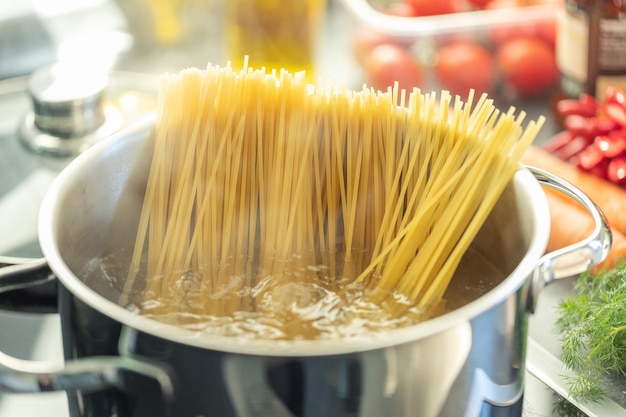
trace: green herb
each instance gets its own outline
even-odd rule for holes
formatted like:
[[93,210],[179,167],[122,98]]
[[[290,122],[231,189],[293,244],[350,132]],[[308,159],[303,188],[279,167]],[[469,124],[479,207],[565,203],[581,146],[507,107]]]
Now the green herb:
[[611,375],[625,375],[626,369],[626,262],[617,267],[594,275],[589,273],[583,274],[575,285],[575,295],[570,296],[559,304],[557,326],[562,335],[561,344],[563,361],[567,368],[577,374],[568,381],[569,394],[578,401],[597,402],[606,397],[605,383]]

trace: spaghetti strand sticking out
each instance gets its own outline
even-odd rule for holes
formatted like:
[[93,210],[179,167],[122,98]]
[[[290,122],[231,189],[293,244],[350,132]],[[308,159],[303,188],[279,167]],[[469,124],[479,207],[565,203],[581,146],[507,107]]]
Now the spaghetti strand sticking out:
[[241,70],[211,65],[204,70],[190,69],[163,77],[159,94],[159,109],[152,139],[154,147],[144,201],[124,291],[140,288],[146,302],[151,297],[172,301],[155,305],[139,302],[146,314],[167,313],[180,306],[190,314],[215,317],[256,314],[266,321],[282,321],[284,329],[279,337],[315,337],[321,326],[301,318],[305,313],[318,319],[325,314],[309,306],[331,294],[338,296],[332,307],[367,302],[380,307],[380,314],[396,318],[415,307],[428,319],[440,303],[461,260],[519,166],[520,157],[533,140],[544,119],[521,126],[525,115],[499,111],[486,95],[464,102],[444,91],[439,95],[400,91],[397,86],[383,93],[366,87],[359,91],[350,91],[337,82],[307,84],[303,73],[257,70],[246,66]]

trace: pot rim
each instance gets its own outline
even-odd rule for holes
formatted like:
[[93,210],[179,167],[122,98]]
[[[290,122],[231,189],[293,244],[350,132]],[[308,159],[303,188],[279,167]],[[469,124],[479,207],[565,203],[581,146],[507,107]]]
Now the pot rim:
[[257,339],[216,335],[185,329],[174,325],[162,323],[130,311],[98,294],[75,275],[64,261],[56,243],[54,222],[60,211],[60,197],[80,171],[87,168],[102,152],[108,152],[129,135],[137,135],[149,129],[155,123],[152,116],[145,121],[105,139],[74,159],[55,179],[48,190],[41,205],[38,225],[40,245],[51,269],[70,292],[92,308],[130,328],[167,340],[200,348],[242,354],[273,356],[320,356],[345,354],[375,350],[422,339],[457,325],[467,324],[471,319],[486,311],[521,289],[536,267],[546,248],[550,229],[550,219],[546,197],[533,174],[521,164],[512,179],[524,192],[523,197],[530,200],[532,227],[528,249],[515,269],[499,284],[487,293],[457,309],[435,318],[410,326],[382,331],[369,334],[336,339],[291,340]]

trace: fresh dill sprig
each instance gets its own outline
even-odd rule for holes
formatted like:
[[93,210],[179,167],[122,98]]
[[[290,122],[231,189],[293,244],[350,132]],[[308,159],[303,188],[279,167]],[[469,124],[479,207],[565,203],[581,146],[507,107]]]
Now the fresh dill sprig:
[[561,336],[562,359],[566,367],[576,375],[568,379],[569,394],[576,400],[586,402],[597,402],[606,397],[605,381],[612,375],[626,375],[626,261],[613,269],[601,271],[596,274],[586,273],[581,275],[574,287],[575,293],[564,300],[557,306],[558,316],[556,324]]

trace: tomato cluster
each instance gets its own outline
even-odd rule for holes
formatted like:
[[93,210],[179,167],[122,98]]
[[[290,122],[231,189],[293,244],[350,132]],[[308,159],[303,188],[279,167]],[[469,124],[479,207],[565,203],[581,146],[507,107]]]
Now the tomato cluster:
[[562,116],[565,130],[555,136],[545,144],[544,148],[555,154],[560,158],[573,164],[600,177],[626,187],[626,93],[623,89],[611,86],[606,89],[604,99],[600,102],[588,94],[583,94],[577,99],[563,99],[556,103],[556,111]]
[[[496,26],[477,33],[455,36],[441,36],[436,39],[434,54],[425,54],[418,50],[420,43],[404,38],[397,39],[387,34],[378,33],[366,28],[359,28],[353,35],[353,48],[357,60],[363,68],[369,84],[376,88],[384,90],[396,80],[401,87],[440,88],[465,97],[470,89],[491,94],[499,91],[510,96],[528,98],[538,97],[551,91],[557,80],[558,76],[555,54],[556,25],[554,19],[523,22],[518,24]],[[420,17],[453,13],[467,13],[469,19],[472,10],[501,8],[505,12],[516,13],[517,8],[525,5],[522,0],[396,0],[382,12],[407,17]],[[436,85],[428,85],[428,71],[433,72]],[[417,57],[434,56],[433,60],[425,63]]]

